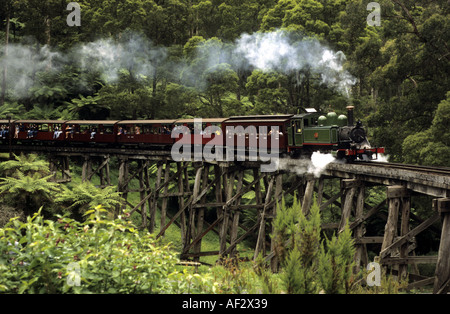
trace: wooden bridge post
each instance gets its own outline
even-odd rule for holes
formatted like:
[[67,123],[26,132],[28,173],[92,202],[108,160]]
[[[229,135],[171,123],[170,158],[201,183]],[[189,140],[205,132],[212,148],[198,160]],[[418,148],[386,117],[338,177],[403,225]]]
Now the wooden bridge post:
[[388,216],[385,228],[384,236],[381,251],[382,253],[392,242],[393,244],[394,239],[397,235],[398,231],[397,232],[398,218],[401,199],[400,197],[404,191],[404,186],[390,186],[387,188],[388,208]]
[[[365,233],[365,226],[361,223],[357,225],[354,231],[354,237],[356,241],[355,264],[355,270],[358,271],[362,265],[367,265],[368,263],[367,249],[366,244],[362,243],[357,243],[363,238]],[[366,188],[363,182],[360,182],[359,190],[357,196],[356,206],[355,213],[355,221],[359,221],[363,220],[364,212],[365,198],[365,194]]]
[[265,246],[266,231],[265,233],[267,215],[266,211],[268,211],[268,206],[270,202],[270,197],[272,192],[274,181],[274,176],[269,181],[266,190],[266,194],[263,208],[260,213],[259,220],[259,227],[257,241],[255,249],[254,258],[255,262],[260,252],[264,257],[266,254],[266,244]]
[[318,182],[317,197],[317,203],[319,207],[322,205],[323,198],[324,182],[324,178],[322,177],[320,177]]
[[[182,252],[188,251],[185,249],[191,244],[191,240],[195,239],[196,233],[197,235],[196,228],[196,217],[198,220],[197,213],[198,209],[194,205],[192,201],[188,207],[188,219],[185,245]],[[204,168],[203,163],[194,163],[195,174],[195,178],[192,197],[193,200],[197,198],[199,194],[202,181],[202,175]]]
[[357,190],[359,186],[359,181],[355,179],[344,179],[341,183],[341,189],[344,191],[343,194],[342,213],[338,231],[340,233],[343,231],[346,225],[349,221],[353,204],[353,200]]
[[147,189],[151,194],[152,192],[152,197],[148,199],[148,203],[150,219],[149,232],[153,233],[155,228],[156,222],[156,214],[158,206],[159,192],[159,188],[161,185],[161,181],[164,162],[165,161],[161,160],[157,162],[157,169],[156,180],[155,185],[153,190],[150,185],[149,172],[149,168],[147,164],[144,170],[144,182]]
[[[405,236],[410,230],[410,222],[411,200],[409,191],[405,188],[403,195],[401,199],[401,219],[400,232],[400,236]],[[408,272],[408,263],[400,263],[399,266],[399,279],[406,279]],[[407,242],[400,246],[400,258],[406,258],[409,254],[409,248],[410,242]]]
[[[163,184],[165,185],[163,192],[163,197],[161,206],[160,225],[160,232],[165,225],[166,223],[167,208],[168,200],[169,183],[168,185],[170,175],[171,163],[167,160],[165,163],[164,176],[164,180]],[[162,236],[164,236],[164,232],[163,231]]]
[[[145,202],[141,202],[146,198],[146,191],[148,187],[146,183],[146,179],[148,179],[148,171],[147,164],[148,162],[140,160],[138,160],[138,174],[137,172],[139,183],[139,191],[141,204],[140,206],[142,223],[141,228],[143,229],[147,227],[147,210],[146,206],[147,206]],[[150,203],[149,205],[149,210],[151,210]],[[151,227],[150,227],[149,231],[152,232]],[[148,191],[147,193],[151,193],[151,191]]]
[[[400,236],[406,235],[409,231],[410,198],[410,195],[407,189],[403,186],[390,186],[387,188],[388,210],[388,216],[385,228],[384,236],[380,254],[382,263],[382,258],[388,255],[396,255],[400,257],[400,260],[408,256],[408,242],[404,243],[399,247],[400,251],[395,252],[394,250],[398,250],[396,245],[395,249],[392,245],[400,230]],[[405,278],[407,271],[407,265],[404,264],[400,266],[398,264],[394,267],[399,268],[399,278]],[[401,226],[399,231],[398,229],[398,222],[400,210],[401,210]]]
[[[236,209],[232,211],[232,221],[230,233],[230,245],[236,243],[238,236],[239,223],[240,215],[240,209]],[[237,175],[236,194],[240,194],[241,191],[243,186],[244,169],[240,170]],[[230,254],[231,259],[236,257],[236,254],[237,250],[235,245]],[[241,201],[241,197],[238,197],[235,202],[234,202],[237,207],[239,207]]]
[[313,177],[309,177],[305,180],[307,180],[306,187],[304,193],[302,204],[302,211],[305,216],[309,214],[311,206],[312,206],[314,190],[316,179]]
[[[272,218],[273,220],[276,216],[277,212],[277,208],[280,204],[281,206],[282,186],[282,180],[283,176],[281,173],[277,173],[273,176],[275,176],[275,185],[274,202],[275,200],[272,210]],[[271,267],[273,272],[277,272],[278,271],[279,263],[279,259],[277,255],[275,255],[271,260]],[[271,240],[271,244],[270,248],[271,252],[274,252],[275,248],[275,242]],[[310,180],[309,185],[310,183],[311,194],[313,193],[315,180],[312,184]],[[274,227],[272,223],[272,234],[275,232]],[[308,192],[309,194],[309,189]]]
[[221,260],[224,256],[228,235],[229,223],[231,212],[230,208],[227,204],[231,200],[232,196],[235,178],[235,172],[230,173],[228,172],[222,176],[223,180],[223,184],[225,195],[226,205],[222,206],[222,213],[223,219],[220,228],[219,241],[220,247],[219,254]]
[[435,279],[434,284],[433,293],[438,294],[447,294],[450,290],[450,254],[449,256],[450,248],[450,198],[446,198],[437,200],[438,210],[441,215],[442,223],[442,230],[440,243],[437,263],[435,273]]
[[[184,199],[184,190],[185,192],[184,182],[183,178],[184,170],[181,163],[177,163],[178,181],[178,194],[179,192],[178,200],[179,210],[183,210],[185,202]],[[185,211],[182,211],[180,218],[181,239],[183,246],[183,248],[186,244],[187,239],[186,238],[186,216]]]
[[[52,181],[60,183],[70,182],[71,180],[70,165],[70,161],[69,156],[65,155],[61,156],[55,156],[51,155],[48,157],[49,163],[49,168],[50,172],[53,176],[51,179]],[[58,179],[58,171],[62,172],[61,173],[61,179]]]
[[82,182],[85,182],[90,180],[92,171],[92,163],[91,156],[89,155],[85,155],[83,156],[84,160],[82,168]]
[[[198,256],[194,256],[194,260],[195,262],[199,262],[200,258],[198,255],[201,252],[202,234],[203,233],[204,219],[206,198],[206,193],[201,199],[200,203],[203,205],[198,209],[198,213],[196,229],[197,230],[196,237],[201,237],[198,241],[194,246],[194,254],[198,254],[196,255]],[[201,189],[203,190],[207,188],[208,186],[209,168],[210,168],[208,164],[204,164],[202,171],[202,184]],[[195,193],[194,199],[197,198],[199,191],[195,192],[195,189],[194,191],[194,195]]]
[[123,158],[119,158],[119,164],[118,185],[118,192],[122,194],[122,197],[125,201],[124,206],[123,204],[122,210],[126,208],[127,204],[128,193],[127,191],[128,187],[129,165],[129,161],[127,157]]
[[64,182],[68,182],[71,181],[70,165],[70,161],[69,156],[63,156],[62,159],[62,166],[61,170],[62,174],[62,179]]

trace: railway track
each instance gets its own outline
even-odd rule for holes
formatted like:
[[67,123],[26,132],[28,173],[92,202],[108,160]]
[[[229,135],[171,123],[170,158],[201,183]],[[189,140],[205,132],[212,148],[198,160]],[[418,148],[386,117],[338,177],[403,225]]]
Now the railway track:
[[362,178],[362,179],[376,184],[389,185],[401,185],[413,191],[437,197],[450,197],[450,169],[446,168],[401,164],[395,163],[373,162],[358,162],[347,164],[334,162],[327,165],[322,174],[328,176],[349,179]]
[[383,168],[390,169],[398,169],[402,170],[413,171],[423,173],[438,175],[450,176],[450,168],[444,167],[425,166],[417,165],[413,165],[397,163],[375,162],[356,162],[355,165],[362,165],[366,166]]

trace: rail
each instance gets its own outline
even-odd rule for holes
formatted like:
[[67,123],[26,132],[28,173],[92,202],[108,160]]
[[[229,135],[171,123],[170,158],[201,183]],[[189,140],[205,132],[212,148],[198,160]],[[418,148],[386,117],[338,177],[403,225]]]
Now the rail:
[[435,197],[450,197],[450,168],[443,168],[422,166],[393,163],[365,162],[357,162],[352,164],[336,163],[331,163],[327,165],[326,169],[323,173],[323,175],[349,179],[350,178],[361,178],[369,182],[386,185],[401,185],[415,192],[429,195]]

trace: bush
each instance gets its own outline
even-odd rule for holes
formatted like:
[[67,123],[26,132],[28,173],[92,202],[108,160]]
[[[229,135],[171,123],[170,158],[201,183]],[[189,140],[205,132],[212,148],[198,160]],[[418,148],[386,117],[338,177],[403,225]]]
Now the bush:
[[282,253],[280,260],[283,267],[281,277],[286,293],[317,293],[321,291],[327,293],[349,293],[354,279],[352,271],[355,250],[350,230],[346,227],[343,233],[321,242],[321,224],[320,209],[316,202],[312,205],[310,213],[307,217],[302,213],[300,202],[294,199],[294,204],[288,208],[283,201],[278,211],[274,223],[275,230],[274,235],[276,246],[275,250],[278,254]]
[[193,275],[186,271],[178,272],[176,264],[178,260],[168,245],[158,245],[150,234],[138,232],[132,224],[120,218],[116,220],[105,219],[106,211],[100,206],[93,210],[86,212],[86,221],[81,223],[69,218],[60,216],[57,221],[44,220],[39,210],[33,217],[28,217],[26,222],[21,222],[17,219],[11,220],[0,232],[0,293],[178,293],[187,289],[192,292],[206,291],[214,292],[214,285],[210,278]]

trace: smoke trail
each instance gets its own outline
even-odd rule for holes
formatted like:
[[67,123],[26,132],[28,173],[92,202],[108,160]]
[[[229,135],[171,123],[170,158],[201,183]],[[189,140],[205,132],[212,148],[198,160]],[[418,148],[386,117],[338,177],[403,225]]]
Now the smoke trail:
[[40,47],[36,47],[18,44],[8,44],[8,54],[0,59],[0,67],[3,68],[6,64],[7,68],[7,74],[9,93],[18,98],[28,96],[30,92],[30,88],[35,84],[38,78],[38,73],[43,72],[58,72],[66,61],[65,57],[61,54],[50,49],[47,45]]
[[347,57],[340,51],[336,53],[318,41],[312,38],[306,38],[300,39],[288,32],[284,31],[276,31],[268,33],[256,33],[251,35],[245,34],[240,37],[236,42],[235,52],[243,56],[247,62],[249,66],[265,71],[277,71],[286,74],[291,74],[303,70],[309,70],[311,73],[320,75],[322,79],[322,83],[349,97],[350,88],[356,83],[356,79],[347,71],[343,68]]
[[284,170],[295,173],[299,175],[311,174],[318,179],[326,168],[329,163],[335,162],[335,158],[330,154],[325,154],[318,152],[314,152],[311,157],[311,159],[279,159],[278,170]]
[[[126,40],[116,41],[112,39],[103,39],[88,43],[79,45],[63,53],[46,46],[39,47],[38,45],[12,44],[8,45],[8,55],[0,58],[0,68],[7,64],[8,93],[15,98],[30,97],[31,88],[39,83],[37,73],[60,73],[66,65],[75,65],[82,71],[99,73],[103,79],[109,83],[113,83],[118,80],[120,70],[125,69],[136,79],[140,79],[144,77],[153,77],[157,66],[165,62],[167,55],[167,48],[154,46],[151,41],[137,35],[130,35]],[[80,91],[84,89],[86,83],[79,81]]]
[[379,154],[378,157],[378,159],[372,161],[377,162],[381,162],[385,163],[389,162],[389,155]]
[[[306,70],[320,77],[322,83],[348,97],[351,86],[357,81],[344,67],[346,59],[344,53],[333,51],[315,39],[298,37],[298,34],[285,31],[275,31],[267,33],[244,34],[233,43],[223,43],[218,40],[205,41],[196,48],[194,59],[173,62],[169,57],[168,48],[156,46],[143,36],[127,33],[118,41],[111,39],[103,39],[79,45],[64,53],[53,50],[46,46],[37,49],[35,45],[9,44],[9,55],[0,59],[0,66],[8,64],[8,86],[11,93],[17,97],[28,96],[31,88],[36,81],[36,73],[45,71],[58,72],[66,65],[75,65],[84,71],[100,73],[108,83],[115,83],[119,77],[120,70],[125,69],[136,79],[153,76],[157,67],[162,66],[170,73],[183,84],[201,89],[209,87],[204,74],[222,68],[224,64],[235,71],[259,69],[265,71],[275,71],[288,75],[294,74],[300,82],[303,78],[301,71]],[[80,82],[80,87],[85,85]]]
[[118,42],[111,39],[103,39],[75,47],[71,53],[72,57],[83,70],[93,70],[99,72],[107,82],[114,83],[119,77],[120,70],[125,69],[136,79],[144,77],[153,77],[157,66],[166,60],[167,54],[167,48],[154,46],[151,41],[147,40],[141,36],[131,35],[127,40],[123,40]]

